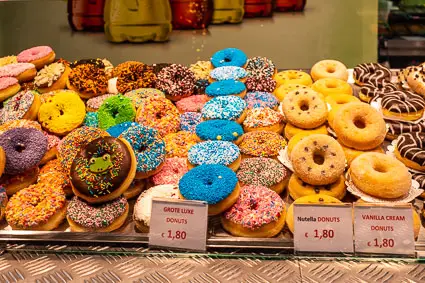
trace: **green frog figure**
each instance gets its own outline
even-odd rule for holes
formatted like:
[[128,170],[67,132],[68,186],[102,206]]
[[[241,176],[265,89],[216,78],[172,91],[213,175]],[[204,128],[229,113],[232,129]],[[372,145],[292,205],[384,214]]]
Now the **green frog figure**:
[[110,169],[113,165],[112,160],[111,162],[111,157],[109,154],[105,154],[100,157],[92,157],[89,162],[89,170],[93,173],[101,173],[106,171]]

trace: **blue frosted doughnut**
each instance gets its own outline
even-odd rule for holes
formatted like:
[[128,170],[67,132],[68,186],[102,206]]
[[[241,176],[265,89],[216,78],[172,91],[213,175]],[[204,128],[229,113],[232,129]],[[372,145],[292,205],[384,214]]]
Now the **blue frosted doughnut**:
[[152,128],[140,125],[136,125],[138,126],[133,126],[124,131],[120,136],[129,142],[135,152],[137,164],[137,173],[147,173],[156,169],[165,161],[165,156],[166,152],[165,148],[165,144],[157,130]]
[[201,112],[202,114],[202,118],[207,119],[235,120],[237,120],[243,113],[247,105],[245,101],[239,97],[235,96],[219,96],[221,97],[216,97],[207,102],[204,106]]
[[272,94],[267,92],[248,92],[244,99],[247,103],[247,107],[250,109],[255,108],[259,108],[268,107],[273,109],[277,107],[279,103],[278,99]]
[[125,123],[118,124],[107,129],[107,132],[112,136],[116,138],[118,138],[124,131],[133,126],[135,126],[139,125],[138,123],[134,122],[123,122]]
[[210,77],[214,80],[218,81],[225,80],[240,80],[246,78],[248,74],[246,70],[240,67],[229,66],[227,67],[219,67],[215,69],[213,69],[210,73]]
[[242,93],[247,90],[245,84],[240,81],[236,80],[223,80],[221,81],[217,81],[212,83],[206,88],[205,93],[206,94],[210,97],[224,96],[231,95],[237,95]]
[[83,123],[84,125],[89,127],[93,127],[97,128],[98,126],[98,113],[96,112],[87,112]]
[[186,112],[180,115],[180,129],[183,131],[188,131],[192,133],[196,132],[195,131],[196,126],[201,122],[201,113],[197,112]]
[[228,141],[232,142],[236,140],[243,135],[243,128],[237,123],[232,121],[224,120],[209,120],[202,122],[196,126],[196,133],[198,137],[202,140],[217,140]]
[[188,160],[191,164],[195,165],[212,164],[219,164],[227,166],[231,164],[236,161],[240,154],[239,148],[235,144],[231,142],[225,141],[206,141],[194,145],[189,149],[188,154]]
[[210,204],[216,204],[226,198],[232,193],[236,186],[238,181],[236,174],[230,169],[221,165],[201,165],[187,172],[179,181],[179,186],[180,194],[186,199],[204,201]]
[[242,50],[235,48],[227,48],[225,49],[217,51],[213,56],[212,55],[211,62],[214,68],[225,66],[233,66],[242,67],[246,64],[247,60],[248,59],[246,55]]

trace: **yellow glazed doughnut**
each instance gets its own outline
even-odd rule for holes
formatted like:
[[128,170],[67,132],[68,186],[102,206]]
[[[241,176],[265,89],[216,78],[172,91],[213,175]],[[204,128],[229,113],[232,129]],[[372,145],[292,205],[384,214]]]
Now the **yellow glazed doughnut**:
[[326,96],[330,94],[346,94],[351,95],[353,94],[353,90],[351,86],[345,81],[339,79],[331,78],[324,78],[316,81],[311,87],[314,90]]
[[290,83],[292,84],[285,84],[280,86],[276,88],[273,94],[274,94],[279,101],[283,101],[287,93],[293,90],[299,90],[310,89],[307,86],[299,84],[294,84]]
[[356,97],[352,95],[344,94],[330,94],[325,97],[325,101],[328,105],[328,109],[331,108],[329,111],[328,116],[328,122],[331,127],[335,116],[335,114],[340,107],[341,106],[348,103],[353,102],[360,102],[360,100]]
[[340,143],[341,146],[344,152],[347,163],[347,164],[349,167],[354,159],[362,154],[369,152],[373,152],[384,153],[386,152],[379,146],[373,149],[367,151],[363,151],[354,149],[347,147]]
[[285,98],[283,102],[282,109],[287,120],[290,123],[297,127],[305,129],[311,129],[316,128],[322,125],[326,122],[328,113],[327,106],[321,95],[316,92],[312,90],[295,90],[288,93]]
[[360,150],[369,150],[377,147],[384,141],[386,133],[386,127],[385,122],[380,113],[369,105],[365,103],[356,103],[354,102],[341,106],[334,116],[339,118],[334,120],[332,126],[340,142],[346,146],[349,147]]
[[360,190],[372,196],[385,199],[392,199],[405,196],[409,192],[411,185],[411,175],[406,167],[403,163],[392,157],[381,153],[369,152],[359,156],[352,162],[349,170],[352,182]]
[[291,140],[296,134],[301,133],[318,134],[322,134],[327,135],[328,133],[326,126],[327,125],[323,125],[319,127],[312,129],[304,129],[298,128],[293,125],[289,123],[287,123],[284,130],[285,138],[289,140]]
[[311,71],[311,75],[314,81],[316,81],[323,78],[334,78],[346,81],[348,80],[348,74],[347,67],[342,63],[338,61],[334,60],[323,60],[318,62],[312,67]]
[[313,82],[309,74],[306,73],[301,71],[293,70],[285,70],[287,71],[282,71],[274,75],[274,79],[277,83],[277,88],[281,85],[288,84],[299,84],[307,86],[310,86]]
[[339,179],[334,183],[328,185],[322,186],[313,186],[308,184],[304,182],[298,177],[294,174],[291,175],[288,185],[288,190],[291,198],[295,200],[301,197],[320,194],[327,195],[334,197],[340,200],[345,196],[346,192],[345,178],[342,174]]

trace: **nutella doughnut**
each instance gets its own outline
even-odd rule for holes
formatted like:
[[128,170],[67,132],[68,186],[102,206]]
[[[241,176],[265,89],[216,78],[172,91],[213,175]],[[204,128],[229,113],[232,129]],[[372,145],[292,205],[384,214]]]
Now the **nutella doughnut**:
[[369,83],[376,86],[382,85],[386,82],[390,82],[392,74],[390,70],[382,65],[378,63],[366,63],[357,65],[354,69],[353,75],[355,80],[357,84],[361,86],[366,83]]
[[411,133],[401,134],[398,138],[397,145],[394,153],[396,157],[408,167],[425,173],[425,133],[420,132]]
[[422,96],[409,91],[395,91],[386,93],[382,98],[381,101],[384,116],[397,118],[410,121],[418,119],[422,117],[424,111],[425,105],[425,101]]
[[384,81],[382,85],[380,85],[376,86],[370,83],[367,83],[363,84],[360,90],[359,94],[359,98],[363,101],[369,103],[373,99],[376,97],[381,97],[387,93],[389,92],[398,91],[398,88],[393,84],[389,82]]
[[422,132],[425,131],[425,121],[421,121],[420,123],[414,123],[397,121],[387,120],[386,123],[388,130],[386,137],[387,139],[392,140],[396,139],[399,135],[406,133]]

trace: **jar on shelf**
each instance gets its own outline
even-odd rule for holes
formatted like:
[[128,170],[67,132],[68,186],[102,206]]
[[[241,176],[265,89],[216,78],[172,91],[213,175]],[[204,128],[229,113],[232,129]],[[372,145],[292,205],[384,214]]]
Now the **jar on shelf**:
[[156,42],[167,41],[172,30],[171,20],[172,16],[169,0],[106,0],[104,13],[105,29],[105,34],[108,40],[114,42],[122,42],[126,41],[133,42],[141,42],[154,41]]
[[306,0],[276,0],[275,5],[275,11],[283,12],[296,11],[303,11],[306,4]]
[[172,13],[172,24],[174,29],[202,29],[207,28],[210,23],[211,23],[213,11],[213,0],[170,0],[171,7]]
[[275,0],[245,0],[245,4],[244,8],[245,12],[244,16],[245,18],[258,17],[268,17],[272,16],[273,12],[273,1]]
[[80,31],[84,30],[93,31],[102,31],[104,27],[104,23],[103,16],[105,0],[68,0],[68,7],[67,5],[68,13],[68,20],[69,24],[73,30]]
[[214,9],[212,22],[213,24],[232,23],[238,23],[242,22],[244,14],[244,0],[214,0]]

